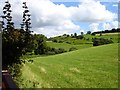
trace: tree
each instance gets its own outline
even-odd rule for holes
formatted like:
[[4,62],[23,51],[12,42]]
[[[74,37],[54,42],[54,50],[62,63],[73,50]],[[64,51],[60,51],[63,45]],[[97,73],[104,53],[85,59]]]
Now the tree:
[[81,32],[81,36],[82,35],[85,33]]
[[91,35],[95,36],[97,34],[93,33]]
[[[30,13],[26,4],[26,2],[23,2],[23,6],[22,6],[24,10],[23,13],[23,17],[21,25],[20,23],[21,27],[21,31],[25,30],[24,31],[26,32],[24,33],[26,46],[28,48],[24,48],[25,53],[27,51],[32,51],[34,47],[33,39],[33,35],[30,33],[33,31],[30,31],[31,25],[31,18],[29,17],[31,17]],[[32,47],[33,47],[33,48],[32,49]]]
[[72,39],[74,37],[72,33],[71,36]]
[[5,5],[3,8],[3,14],[2,18],[3,18],[2,24],[3,28],[2,35],[2,60],[3,58],[2,65],[6,67],[9,65],[12,65],[14,63],[18,63],[20,62],[19,57],[24,53],[25,53],[24,51],[27,47],[31,38],[30,36],[31,34],[29,33],[31,33],[29,29],[30,28],[26,26],[26,30],[22,29],[15,29],[14,24],[12,21],[12,19],[11,12],[12,12],[11,8],[11,4],[7,1],[6,0]]
[[34,37],[37,43],[37,45],[35,46],[37,46],[35,50],[35,54],[45,54],[47,47],[46,42],[47,38],[43,35],[41,34],[37,34],[39,35],[35,35]]
[[77,37],[77,33],[74,33],[74,37],[76,38]]
[[75,38],[79,39],[83,39],[85,37],[83,35],[79,35]]
[[91,31],[87,31],[87,34],[91,34]]

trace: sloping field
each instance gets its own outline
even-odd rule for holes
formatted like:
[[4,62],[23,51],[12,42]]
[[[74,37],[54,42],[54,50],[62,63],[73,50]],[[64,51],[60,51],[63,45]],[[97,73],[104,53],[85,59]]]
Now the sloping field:
[[26,88],[24,87],[30,88],[30,87],[49,88],[117,88],[118,80],[118,44],[108,44],[110,45],[105,45],[96,47],[92,47],[79,50],[62,54],[44,57],[31,58],[33,59],[33,63],[27,62],[23,65],[22,72],[22,78],[21,76],[23,82],[18,82],[21,84],[18,86]]
[[83,44],[75,45],[64,43],[58,43],[52,42],[48,42],[47,45],[54,48],[62,48],[68,51],[70,51],[68,50],[72,47],[78,48],[76,49],[81,49],[91,47],[94,45],[90,44]]

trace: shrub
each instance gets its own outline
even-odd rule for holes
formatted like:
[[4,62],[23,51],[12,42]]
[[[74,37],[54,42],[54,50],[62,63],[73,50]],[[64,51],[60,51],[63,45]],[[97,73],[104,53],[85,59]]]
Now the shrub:
[[55,52],[51,51],[49,51],[45,53],[47,54],[45,55],[55,55]]
[[55,39],[52,41],[57,43],[58,41]]
[[62,43],[65,42],[61,40],[57,43]]
[[68,50],[71,51],[77,50],[77,48],[73,47],[72,47]]
[[70,44],[72,43],[67,41],[66,43]]
[[83,39],[85,37],[83,35],[79,35],[75,38],[79,39]]
[[95,38],[91,41],[93,41],[93,46],[97,46],[107,44],[113,43],[113,41],[111,40],[106,39],[102,38]]

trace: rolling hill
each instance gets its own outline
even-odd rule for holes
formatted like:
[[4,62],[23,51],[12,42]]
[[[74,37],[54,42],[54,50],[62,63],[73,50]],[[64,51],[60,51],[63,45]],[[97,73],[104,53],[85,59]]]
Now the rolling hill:
[[22,82],[17,81],[17,82],[21,88],[30,88],[34,87],[39,88],[117,88],[118,86],[118,44],[116,43],[114,44],[104,45],[95,47],[91,47],[78,50],[66,53],[51,56],[41,57],[30,58],[34,61],[32,62],[28,62],[29,58],[25,60],[27,61],[26,62],[21,69],[22,73],[22,76],[19,78],[22,79]]

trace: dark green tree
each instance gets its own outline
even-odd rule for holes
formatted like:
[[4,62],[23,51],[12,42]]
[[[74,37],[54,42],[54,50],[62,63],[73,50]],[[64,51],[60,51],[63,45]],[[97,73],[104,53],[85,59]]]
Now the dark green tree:
[[91,31],[87,31],[87,34],[91,34]]
[[2,60],[2,65],[6,67],[6,66],[11,65],[14,63],[20,63],[19,57],[24,53],[25,53],[25,51],[31,39],[31,31],[30,31],[28,26],[30,26],[27,23],[28,23],[30,22],[26,22],[26,26],[26,28],[24,29],[15,29],[14,24],[12,21],[12,19],[11,12],[12,12],[11,8],[11,4],[7,1],[6,3],[5,1],[5,6],[3,8],[3,14],[2,18],[3,18],[2,24],[3,28],[2,33],[2,58],[3,62]]
[[43,35],[42,34],[38,34],[34,36],[34,37],[36,44],[35,54],[45,54],[46,52],[47,46],[46,42],[47,38]]
[[74,33],[74,37],[76,38],[77,37],[77,33]]
[[82,35],[85,33],[81,32],[81,36]]
[[21,31],[25,32],[24,33],[25,39],[24,37],[25,41],[26,44],[24,45],[28,48],[24,48],[24,52],[31,52],[34,48],[34,41],[33,43],[34,39],[34,38],[32,34],[30,33],[33,31],[30,31],[31,25],[31,17],[30,19],[31,16],[28,8],[25,1],[24,3],[23,1],[23,6],[22,6],[24,10],[23,13],[23,17],[21,25]]

